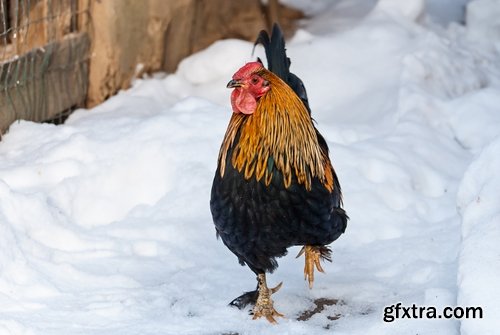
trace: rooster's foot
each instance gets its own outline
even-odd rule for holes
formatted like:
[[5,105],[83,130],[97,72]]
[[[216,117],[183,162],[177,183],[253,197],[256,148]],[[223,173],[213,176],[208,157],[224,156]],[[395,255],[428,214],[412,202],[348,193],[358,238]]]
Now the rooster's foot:
[[309,288],[313,288],[314,276],[314,270],[315,266],[319,272],[325,273],[323,269],[320,262],[321,259],[331,262],[331,249],[325,246],[318,246],[304,245],[297,256],[297,258],[304,254],[305,254],[305,259],[304,276],[305,280],[308,280]]
[[268,321],[272,323],[276,323],[276,317],[284,317],[284,315],[278,312],[274,309],[273,302],[270,296],[281,288],[282,282],[275,287],[270,289],[267,286],[265,274],[259,274],[257,278],[258,282],[258,296],[253,311],[253,320],[261,317],[265,317]]

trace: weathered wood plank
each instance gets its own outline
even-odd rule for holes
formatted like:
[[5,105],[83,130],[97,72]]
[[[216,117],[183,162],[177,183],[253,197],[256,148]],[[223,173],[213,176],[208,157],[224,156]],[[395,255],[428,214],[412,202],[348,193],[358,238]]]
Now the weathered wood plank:
[[22,119],[34,121],[42,121],[53,118],[58,114],[74,106],[83,106],[86,97],[88,86],[88,66],[90,39],[87,33],[67,34],[61,41],[48,44],[42,48],[35,49],[21,56],[4,63],[0,64],[0,131],[3,133],[15,119]]

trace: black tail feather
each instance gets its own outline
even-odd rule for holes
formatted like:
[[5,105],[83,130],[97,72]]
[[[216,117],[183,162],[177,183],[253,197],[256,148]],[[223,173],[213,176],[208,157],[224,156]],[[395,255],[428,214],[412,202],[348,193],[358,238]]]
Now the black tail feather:
[[267,31],[263,30],[260,32],[254,45],[262,44],[264,47],[268,64],[268,69],[287,83],[289,75],[290,60],[286,54],[285,42],[283,34],[278,24],[274,24],[271,36],[270,38]]
[[289,85],[303,102],[310,114],[310,109],[308,101],[306,89],[301,79],[294,74],[290,72],[291,61],[286,54],[285,42],[283,34],[278,24],[274,23],[271,36],[264,29],[260,32],[254,44],[254,49],[257,45],[262,44],[265,50],[268,66],[268,70],[269,70],[278,76]]

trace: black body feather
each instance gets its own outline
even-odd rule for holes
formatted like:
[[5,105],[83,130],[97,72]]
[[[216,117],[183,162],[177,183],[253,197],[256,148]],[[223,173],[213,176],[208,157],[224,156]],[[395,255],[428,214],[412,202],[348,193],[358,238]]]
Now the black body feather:
[[[277,266],[276,257],[285,256],[288,247],[298,245],[327,245],[337,239],[346,229],[348,217],[342,207],[341,189],[337,177],[333,171],[333,191],[329,191],[318,178],[313,178],[310,190],[298,183],[295,176],[289,187],[285,187],[282,174],[275,169],[273,173],[271,182],[268,186],[263,180],[258,181],[254,178],[245,179],[242,173],[235,169],[231,162],[234,148],[240,139],[237,133],[233,146],[228,149],[223,176],[221,176],[220,161],[212,186],[210,206],[217,233],[225,244],[238,258],[240,263],[248,265],[255,273],[272,272]],[[283,36],[279,27],[275,24],[271,39],[265,31],[260,33],[256,43],[262,43],[266,51],[269,69],[285,81],[299,96],[309,111],[306,91],[300,79],[289,71],[290,61],[286,55]],[[316,130],[319,144],[323,153],[328,157],[328,146],[321,134]]]
[[213,183],[212,192],[211,209],[217,233],[225,244],[238,258],[242,265],[247,264],[255,273],[272,272],[277,266],[275,258],[286,255],[288,247],[298,245],[327,245],[337,239],[346,229],[347,217],[344,210],[340,207],[341,201],[340,187],[335,176],[335,188],[333,192],[329,192],[317,179],[313,180],[311,191],[307,191],[304,186],[293,180],[290,187],[285,188],[280,172],[275,172],[270,185],[265,185],[264,180],[258,181],[254,178],[245,180],[240,172],[233,168],[230,161],[232,150],[228,154],[224,177],[221,177],[218,169]]

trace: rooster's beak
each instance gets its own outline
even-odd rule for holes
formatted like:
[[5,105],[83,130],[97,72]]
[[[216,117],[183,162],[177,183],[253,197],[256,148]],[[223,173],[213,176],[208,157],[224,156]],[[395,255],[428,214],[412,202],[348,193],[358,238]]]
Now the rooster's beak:
[[242,85],[242,83],[238,80],[233,79],[229,81],[227,85],[227,88],[232,88],[241,87]]

